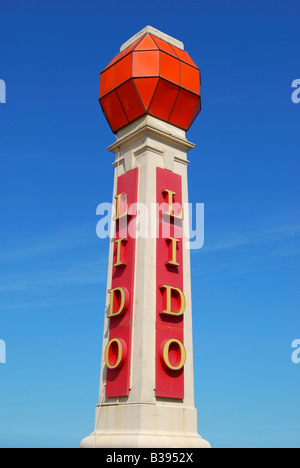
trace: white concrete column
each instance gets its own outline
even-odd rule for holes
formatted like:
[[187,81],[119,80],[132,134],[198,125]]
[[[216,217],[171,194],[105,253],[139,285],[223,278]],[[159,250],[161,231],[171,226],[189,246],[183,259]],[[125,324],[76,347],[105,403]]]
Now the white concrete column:
[[[105,386],[106,374],[104,356],[102,360],[99,399],[96,410],[95,427],[94,432],[80,443],[82,447],[104,447],[108,448],[129,447],[164,447],[168,448],[185,447],[209,447],[208,443],[197,434],[197,414],[194,403],[191,284],[190,265],[190,250],[184,247],[183,254],[184,290],[186,301],[186,308],[184,318],[184,339],[187,355],[187,359],[184,370],[185,382],[185,400],[172,400],[155,397],[156,331],[156,238],[150,233],[156,233],[155,216],[149,219],[148,237],[136,239],[135,282],[132,337],[130,393],[128,397],[112,398],[105,398]],[[187,141],[184,131],[151,116],[144,116],[118,132],[116,142],[108,148],[116,155],[115,170],[114,197],[116,194],[117,180],[119,176],[135,168],[139,168],[138,202],[144,205],[150,214],[156,201],[156,171],[158,167],[170,170],[182,177],[183,205],[188,203],[188,193],[187,170],[188,165],[187,152],[195,146]],[[111,285],[113,256],[113,239],[110,248],[108,275],[108,291]],[[105,316],[103,347],[103,355],[108,342],[109,328],[109,320]],[[108,294],[106,305],[107,311],[110,299]]]

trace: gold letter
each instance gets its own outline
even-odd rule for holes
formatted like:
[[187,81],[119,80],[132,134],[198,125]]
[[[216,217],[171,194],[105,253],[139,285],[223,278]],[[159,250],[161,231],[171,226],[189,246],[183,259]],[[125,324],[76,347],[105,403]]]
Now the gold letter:
[[[106,366],[110,369],[116,369],[122,367],[126,358],[127,351],[125,342],[123,340],[117,339],[112,339],[108,344],[105,351],[105,360]],[[110,358],[109,360],[111,354],[115,357],[115,362],[114,364],[110,363]],[[116,349],[116,345],[117,347],[117,354],[115,353]],[[111,353],[110,352],[111,349]]]
[[[179,316],[183,314],[185,310],[186,306],[186,302],[185,297],[182,291],[178,288],[173,287],[168,285],[161,286],[167,290],[167,309],[161,313],[170,315]],[[172,309],[172,291],[176,293],[179,297],[180,301],[180,307],[178,312],[173,312]]]
[[[165,344],[164,343],[162,356],[163,360],[163,364],[169,369],[177,371],[183,368],[185,364],[186,358],[186,351],[184,346],[179,340],[175,339],[169,339]],[[169,358],[169,354],[170,348],[172,344],[176,344],[179,347],[180,351],[180,359],[177,359],[177,363],[174,364],[176,365],[172,365]]]
[[[115,196],[116,201],[117,199],[116,208],[116,216],[115,221],[119,219],[128,215],[128,212],[129,206],[127,203],[127,196],[125,193],[121,193],[121,194]],[[121,201],[122,197],[126,198],[126,209],[124,213],[120,214],[120,209]]]
[[166,241],[171,241],[172,243],[172,260],[170,260],[168,261],[168,265],[176,266],[180,266],[180,265],[177,261],[177,245],[180,241],[180,239],[176,239],[176,238],[171,237]]
[[[118,287],[119,288],[112,289],[108,291],[110,294],[110,310],[108,315],[106,316],[109,318],[114,317],[126,312],[127,309],[129,304],[129,293],[127,289],[126,288]],[[116,295],[116,293],[119,293],[119,310],[116,312],[114,312],[114,299]]]
[[123,241],[127,241],[123,238],[120,239],[117,239],[114,241],[117,246],[117,260],[115,264],[114,263],[114,267],[118,267],[126,264],[121,260],[121,245]]
[[183,207],[181,210],[181,214],[179,215],[175,215],[173,208],[174,196],[175,198],[176,193],[167,189],[166,188],[163,192],[168,194],[168,199],[169,211],[166,213],[165,214],[177,219],[183,220]]

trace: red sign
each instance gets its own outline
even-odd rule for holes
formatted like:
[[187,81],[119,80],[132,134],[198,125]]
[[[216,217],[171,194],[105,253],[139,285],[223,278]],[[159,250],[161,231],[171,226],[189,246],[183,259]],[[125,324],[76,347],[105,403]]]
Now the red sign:
[[135,232],[136,224],[136,214],[130,211],[130,206],[137,202],[138,184],[138,169],[134,169],[119,177],[117,185],[117,194],[115,198],[116,208],[116,235],[114,241],[113,272],[112,273],[112,286],[109,291],[110,297],[110,305],[107,315],[110,321],[109,341],[105,351],[105,361],[107,369],[106,398],[115,397],[128,396],[130,388],[130,372],[131,352],[132,330],[132,321],[134,286],[135,250],[136,243],[135,236],[128,236],[128,229],[130,224],[130,233]]
[[157,306],[156,329],[156,397],[179,399],[184,399],[184,366],[186,358],[184,343],[184,314],[186,305],[183,287],[183,225],[182,192],[182,177],[167,170],[157,168],[157,175],[158,230],[157,249]]

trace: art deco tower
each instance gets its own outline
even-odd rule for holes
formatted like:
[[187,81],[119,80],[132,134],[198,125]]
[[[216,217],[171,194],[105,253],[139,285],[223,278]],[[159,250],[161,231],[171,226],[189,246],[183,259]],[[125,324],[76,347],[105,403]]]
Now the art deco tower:
[[[186,138],[186,133],[201,110],[200,85],[200,71],[179,41],[148,26],[122,46],[120,52],[102,72],[100,82],[100,103],[105,116],[117,139],[108,149],[115,155],[114,203],[116,208],[114,219],[115,235],[111,242],[110,248],[99,401],[96,411],[94,432],[80,443],[82,447],[118,448],[123,447],[167,447],[209,447],[208,443],[197,434],[197,413],[194,402],[190,252],[183,226],[189,217],[184,207],[188,202],[187,170],[188,166],[187,152],[195,147]],[[146,235],[135,235],[138,228],[141,205],[151,218]]]

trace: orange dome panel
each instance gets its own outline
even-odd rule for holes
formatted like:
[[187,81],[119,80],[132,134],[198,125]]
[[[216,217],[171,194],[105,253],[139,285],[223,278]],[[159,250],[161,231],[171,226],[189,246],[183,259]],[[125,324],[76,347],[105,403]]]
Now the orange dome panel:
[[130,46],[123,51],[118,54],[107,66],[103,71],[104,71],[108,68],[114,64],[126,55],[130,53],[137,45],[140,41],[142,39],[139,39],[136,41]]
[[104,113],[110,125],[113,132],[115,132],[129,123],[115,90],[106,96],[101,100],[101,105]]
[[183,62],[187,63],[196,68],[198,68],[191,58],[187,52],[178,48],[174,46],[172,46],[176,54],[182,62]]
[[159,51],[139,51],[133,52],[133,56],[132,77],[159,76],[159,55],[160,55]]
[[104,71],[102,74],[100,82],[100,98],[105,95],[112,91],[115,87],[115,66],[112,66]]
[[180,61],[172,56],[167,54],[168,53],[161,52],[160,63],[160,76],[178,85],[180,84]]
[[173,109],[169,121],[170,123],[176,126],[187,130],[191,124],[193,116],[197,106],[198,101],[198,97],[194,94],[189,92],[184,89],[180,89]]
[[118,96],[127,118],[129,122],[133,121],[145,113],[145,110],[141,101],[138,94],[137,90],[133,81],[129,80],[124,84],[116,90]]
[[178,58],[178,57],[175,52],[171,45],[165,41],[155,36],[151,36],[153,37],[153,39],[158,46],[161,51],[163,51],[176,58]]
[[141,51],[150,50],[157,50],[159,49],[155,42],[150,34],[147,34],[135,48],[136,51],[143,50]]
[[148,110],[150,103],[152,99],[159,80],[159,78],[135,78],[134,81],[135,84],[140,97],[146,111]]
[[182,88],[186,89],[198,95],[200,95],[200,71],[197,69],[185,63],[181,63],[181,81],[180,83]]
[[147,33],[117,55],[103,71],[100,77],[100,93],[99,98],[102,109],[114,133],[142,115],[148,114],[183,129],[187,131],[201,110],[200,83],[200,71],[188,54],[188,53],[152,34]]
[[179,87],[167,81],[161,79],[158,84],[148,112],[151,115],[165,121],[168,121],[178,94]]
[[198,102],[192,118],[190,125],[191,126],[198,115],[200,113],[201,109],[201,96],[200,99]]
[[132,54],[128,54],[116,63],[116,77],[115,86],[117,87],[123,83],[131,78],[132,60]]

